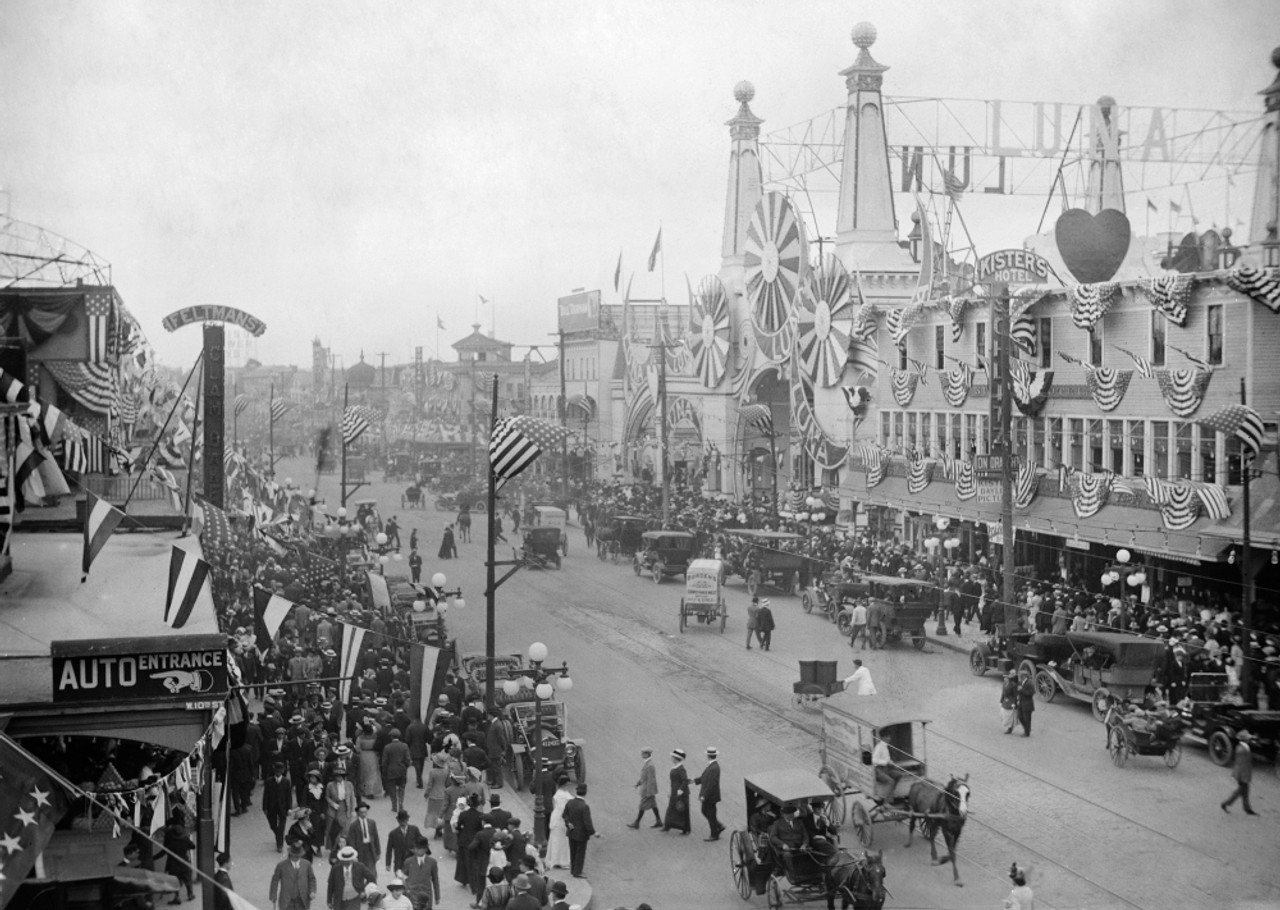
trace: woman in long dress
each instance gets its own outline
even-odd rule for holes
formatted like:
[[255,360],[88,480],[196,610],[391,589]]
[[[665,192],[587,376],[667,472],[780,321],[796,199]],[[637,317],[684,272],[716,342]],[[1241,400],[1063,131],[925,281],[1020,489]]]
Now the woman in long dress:
[[675,829],[686,835],[690,833],[689,777],[684,766],[685,752],[679,748],[672,752],[672,767],[670,771],[670,794],[663,825],[663,831]]
[[569,788],[569,778],[566,774],[557,780],[558,787],[553,797],[553,806],[549,821],[547,848],[545,861],[548,868],[569,868],[570,862],[569,843],[563,813],[565,805],[574,797]]
[[454,536],[452,526],[446,526],[444,531],[440,548],[438,552],[438,558],[443,559],[457,558],[457,550]]
[[358,757],[360,795],[366,799],[378,798],[382,795],[379,757],[376,748],[376,736],[372,725],[367,724],[362,727],[362,731],[355,744]]

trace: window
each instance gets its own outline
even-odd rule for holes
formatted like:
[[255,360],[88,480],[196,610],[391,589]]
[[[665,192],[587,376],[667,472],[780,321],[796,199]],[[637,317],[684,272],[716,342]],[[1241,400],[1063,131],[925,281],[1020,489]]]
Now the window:
[[1122,420],[1108,420],[1107,425],[1108,434],[1107,445],[1110,455],[1110,462],[1103,465],[1105,469],[1123,474],[1125,470],[1124,461],[1124,424]]
[[1190,479],[1192,475],[1192,424],[1185,422],[1176,423],[1175,439],[1176,461],[1175,465],[1176,477]]
[[1037,344],[1040,365],[1043,369],[1052,366],[1052,319],[1048,317],[1042,317],[1037,320]]
[[1104,365],[1103,358],[1104,343],[1102,322],[1098,321],[1088,333],[1089,342],[1088,357],[1089,366],[1100,367]]
[[1070,465],[1079,468],[1083,468],[1083,420],[1075,418],[1066,419],[1067,426],[1067,444],[1066,448],[1069,453]]
[[908,360],[906,347],[905,344],[898,346],[898,370],[906,370],[908,366]]
[[1087,438],[1087,445],[1086,450],[1088,457],[1087,470],[1094,472],[1101,471],[1103,464],[1103,421],[1099,419],[1089,419],[1084,422]]
[[880,413],[880,441],[882,445],[890,445],[892,442],[892,435],[891,414],[887,410]]
[[1146,424],[1144,420],[1134,420],[1128,422],[1129,432],[1129,439],[1133,463],[1133,476],[1138,477],[1146,476],[1146,453],[1145,449],[1146,433]]
[[1221,304],[1206,306],[1206,329],[1207,333],[1206,346],[1206,361],[1211,365],[1221,365],[1223,361],[1223,308]]
[[968,448],[960,453],[960,458],[969,459],[973,453],[978,451],[977,447],[978,443],[977,435],[978,431],[977,419],[977,415],[973,414],[964,414],[963,417],[965,428],[964,437]]
[[1152,367],[1161,367],[1165,366],[1166,346],[1166,332],[1167,322],[1163,316],[1153,309],[1150,314],[1151,324],[1150,363]]
[[987,324],[979,321],[976,325],[976,343],[975,348],[980,360],[985,361],[987,354]]
[[925,455],[931,454],[930,448],[932,440],[932,413],[926,412],[921,414],[920,418],[921,422],[920,441],[919,443],[920,449]]
[[947,328],[944,324],[935,325],[935,369],[942,371],[946,369],[946,356],[945,349]]
[[1153,442],[1153,463],[1151,467],[1153,476],[1164,478],[1168,478],[1169,444],[1169,421],[1151,421],[1151,435]]

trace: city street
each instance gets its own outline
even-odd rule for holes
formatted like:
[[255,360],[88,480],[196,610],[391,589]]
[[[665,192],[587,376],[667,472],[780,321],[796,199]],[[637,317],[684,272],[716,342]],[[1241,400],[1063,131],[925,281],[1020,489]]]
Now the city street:
[[[925,844],[905,848],[905,825],[880,824],[873,847],[885,850],[890,907],[991,908],[1008,892],[1007,870],[1013,860],[1030,867],[1039,905],[1058,908],[1186,907],[1272,905],[1280,898],[1280,877],[1273,862],[1280,825],[1280,785],[1270,766],[1259,763],[1253,782],[1258,818],[1223,814],[1216,806],[1232,789],[1228,771],[1211,765],[1201,746],[1188,745],[1181,766],[1171,771],[1157,758],[1135,758],[1122,770],[1110,764],[1102,729],[1082,702],[1037,705],[1032,738],[1000,735],[997,679],[971,676],[964,655],[931,645],[922,653],[901,645],[865,655],[881,696],[906,700],[918,716],[931,719],[926,751],[931,778],[970,774],[971,810],[958,850],[963,889],[953,887],[949,868],[931,868]],[[684,582],[677,578],[660,585],[596,558],[575,526],[563,571],[521,570],[498,591],[497,652],[523,651],[535,639],[548,645],[550,663],[568,662],[575,684],[566,697],[570,736],[585,739],[591,805],[601,838],[591,843],[586,866],[598,907],[631,906],[645,899],[655,907],[741,907],[730,873],[728,836],[705,844],[706,822],[694,811],[690,837],[625,827],[634,817],[636,772],[641,746],[652,746],[665,804],[667,757],[673,747],[686,749],[691,777],[697,775],[706,745],[719,748],[725,798],[719,816],[729,829],[746,827],[741,775],[778,767],[818,770],[819,716],[790,705],[800,659],[837,659],[842,677],[852,671],[852,654],[830,624],[801,610],[798,597],[770,595],[778,627],[771,652],[744,649],[746,593],[740,579],[728,581],[729,625],[725,634],[695,625],[681,636],[676,615]],[[379,499],[384,519],[398,514],[403,540],[417,527],[426,575],[439,570],[463,590],[467,605],[447,617],[462,652],[483,649],[484,516],[454,562],[434,558],[449,512],[399,510],[401,486],[377,483],[352,495]],[[237,884],[269,876],[269,833],[256,809],[236,825]],[[446,908],[463,903],[447,857],[442,862]],[[312,483],[301,460],[278,467],[305,487]],[[326,474],[318,489],[337,508],[336,477]],[[373,811],[385,831],[393,824],[385,799]],[[510,547],[499,545],[498,559],[511,557]]]

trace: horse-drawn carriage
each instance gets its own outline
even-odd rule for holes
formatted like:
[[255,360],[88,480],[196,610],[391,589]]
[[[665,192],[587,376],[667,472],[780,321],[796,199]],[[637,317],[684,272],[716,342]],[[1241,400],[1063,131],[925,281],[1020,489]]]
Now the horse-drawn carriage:
[[666,577],[684,574],[697,552],[698,539],[696,535],[684,531],[663,529],[659,531],[646,531],[641,534],[641,548],[633,555],[633,568],[636,575],[649,574],[656,585]]
[[[830,823],[830,809],[834,798],[830,788],[811,772],[795,770],[776,770],[750,774],[744,780],[748,818],[746,828],[733,830],[730,840],[731,873],[740,898],[748,901],[753,894],[765,894],[771,910],[793,903],[823,900],[833,909],[836,896],[849,900],[856,908],[881,908],[885,900],[883,855],[867,852],[857,857],[839,846],[838,826]],[[785,807],[793,807],[805,832],[804,843],[790,848],[771,832],[771,821],[781,817]]]
[[[934,864],[951,863],[954,883],[961,884],[955,860],[956,848],[968,811],[969,779],[952,776],[945,786],[927,778],[926,720],[918,717],[905,704],[884,696],[866,697],[842,696],[822,701],[823,725],[820,742],[821,776],[836,794],[831,816],[841,824],[848,819],[859,842],[868,848],[874,840],[874,824],[883,821],[905,821],[908,825],[907,847],[911,845],[916,825],[929,841]],[[938,859],[935,837],[941,832],[947,853]],[[877,762],[878,747],[888,763]]]
[[602,519],[597,526],[596,535],[597,555],[601,561],[608,559],[616,563],[622,558],[632,557],[643,545],[642,535],[650,523],[650,518],[634,515],[614,515]]
[[425,498],[423,492],[422,487],[415,481],[401,493],[401,508],[406,510],[425,509]]
[[719,620],[719,632],[724,633],[727,620],[727,610],[721,589],[723,572],[723,566],[719,560],[709,559],[695,559],[688,563],[686,571],[686,591],[680,602],[679,628],[682,634],[691,620],[708,626]]
[[388,455],[383,478],[385,482],[397,482],[414,477],[415,461],[413,454],[406,451],[398,451]]
[[787,548],[797,546],[804,538],[793,533],[748,529],[732,529],[725,532],[729,545],[725,551],[726,574],[740,576],[745,580],[748,593],[754,596],[762,585],[767,585],[788,593],[799,594],[802,588],[802,578],[806,557]]
[[1107,736],[1107,747],[1113,762],[1118,767],[1123,767],[1131,755],[1163,756],[1166,766],[1171,769],[1176,768],[1182,756],[1181,739],[1186,724],[1178,709],[1162,708],[1147,710],[1137,707],[1126,701],[1113,701],[1109,705],[1105,721]]

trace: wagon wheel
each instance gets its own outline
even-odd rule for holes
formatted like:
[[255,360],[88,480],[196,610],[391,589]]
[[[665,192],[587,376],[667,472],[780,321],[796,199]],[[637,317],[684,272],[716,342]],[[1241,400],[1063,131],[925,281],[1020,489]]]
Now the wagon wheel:
[[684,633],[687,623],[686,610],[684,600],[682,599],[680,604],[679,619],[679,629],[681,633]]
[[921,651],[924,649],[926,642],[925,634],[921,633],[919,634],[913,634],[911,638],[912,644],[915,649]]
[[633,556],[633,568],[634,574],[638,577],[641,575],[643,567],[639,556]]
[[1177,767],[1180,762],[1182,755],[1182,748],[1180,742],[1173,742],[1164,754],[1164,760],[1167,767],[1173,769]]
[[587,782],[586,773],[586,768],[585,753],[580,744],[576,750],[574,763],[575,767],[575,775],[577,782],[585,784]]
[[852,625],[852,620],[851,613],[847,611],[841,610],[836,619],[836,622],[839,633],[843,636],[850,634]]
[[813,599],[810,595],[808,591],[802,592],[802,607],[805,613],[811,613],[813,609],[814,605]]
[[1094,718],[1100,722],[1104,721],[1111,704],[1111,695],[1108,689],[1101,687],[1095,691],[1091,699],[1091,705]]
[[524,785],[524,754],[518,755],[513,754],[511,765],[512,763],[514,785],[517,790],[523,789]]
[[872,646],[878,649],[885,648],[887,640],[887,633],[885,627],[881,626],[876,628],[872,636]]
[[861,801],[854,800],[851,815],[851,823],[857,840],[864,848],[868,848],[872,845],[874,838],[874,831],[872,821],[867,810]]
[[719,606],[720,627],[719,631],[723,634],[725,631],[727,623],[727,609],[724,604],[723,600],[721,600]]
[[780,886],[777,877],[773,876],[769,880],[767,888],[767,899],[769,910],[780,910],[783,906],[783,898]]
[[797,697],[801,700],[798,703],[801,708],[811,711],[819,711],[821,706],[821,700],[827,696],[827,692],[820,686],[816,684],[808,684],[803,686]]
[[1207,740],[1209,757],[1214,764],[1220,766],[1227,766],[1233,759],[1235,748],[1231,735],[1224,729],[1215,729],[1209,736]]
[[1029,658],[1025,658],[1020,663],[1018,667],[1018,675],[1021,675],[1022,671],[1025,669],[1030,677],[1034,680],[1038,669],[1034,661]]
[[1116,727],[1110,732],[1109,741],[1111,758],[1115,767],[1123,767],[1127,761],[1129,748],[1126,732],[1122,727]]
[[755,596],[761,584],[761,577],[759,571],[753,570],[747,575],[746,582],[747,590],[750,595]]
[[1048,671],[1043,669],[1037,672],[1034,681],[1035,696],[1038,701],[1047,704],[1052,702],[1058,691],[1056,682]]
[[656,585],[662,583],[664,572],[664,565],[660,559],[654,562],[651,567],[651,574],[653,582]]
[[750,877],[750,869],[754,861],[746,846],[744,833],[736,830],[731,833],[730,844],[730,858],[732,874],[738,893],[743,900],[749,900],[752,892]]
[[972,674],[980,677],[984,675],[987,669],[988,648],[981,644],[976,646],[970,651],[969,658],[969,667]]

